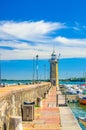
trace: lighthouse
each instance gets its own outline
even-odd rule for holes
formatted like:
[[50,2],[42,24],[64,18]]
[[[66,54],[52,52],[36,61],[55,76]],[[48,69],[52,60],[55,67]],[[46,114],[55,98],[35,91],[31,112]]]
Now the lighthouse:
[[53,51],[52,55],[51,53],[50,66],[50,80],[52,85],[58,87],[59,85],[58,72],[58,63],[57,54],[56,56],[55,51]]

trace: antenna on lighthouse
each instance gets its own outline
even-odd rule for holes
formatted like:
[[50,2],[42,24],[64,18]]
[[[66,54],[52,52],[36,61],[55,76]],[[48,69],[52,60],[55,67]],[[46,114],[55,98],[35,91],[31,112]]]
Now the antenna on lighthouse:
[[58,61],[61,55],[59,52],[57,59]]
[[53,43],[53,53],[55,53],[55,43]]

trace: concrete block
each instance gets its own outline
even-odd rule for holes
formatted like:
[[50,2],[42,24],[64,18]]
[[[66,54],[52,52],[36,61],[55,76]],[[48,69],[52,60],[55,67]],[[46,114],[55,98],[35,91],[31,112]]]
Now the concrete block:
[[11,118],[10,116],[10,121],[9,130],[22,130],[22,120],[21,116],[12,116]]

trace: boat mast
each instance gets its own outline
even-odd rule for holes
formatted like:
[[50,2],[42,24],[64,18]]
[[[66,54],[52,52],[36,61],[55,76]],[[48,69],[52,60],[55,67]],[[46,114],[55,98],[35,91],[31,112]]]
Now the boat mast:
[[85,85],[86,83],[86,71],[84,75],[85,81]]
[[44,81],[46,81],[46,64],[44,64]]
[[86,83],[86,72],[83,72],[84,83]]

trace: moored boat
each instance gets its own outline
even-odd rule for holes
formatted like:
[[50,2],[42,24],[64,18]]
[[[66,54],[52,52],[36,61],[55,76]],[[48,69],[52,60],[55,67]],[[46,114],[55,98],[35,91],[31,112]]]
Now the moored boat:
[[86,117],[79,117],[78,119],[80,123],[82,123],[85,127],[86,125]]
[[82,96],[84,97],[79,97],[79,103],[85,105],[86,105],[86,96]]

